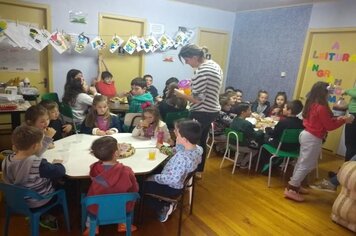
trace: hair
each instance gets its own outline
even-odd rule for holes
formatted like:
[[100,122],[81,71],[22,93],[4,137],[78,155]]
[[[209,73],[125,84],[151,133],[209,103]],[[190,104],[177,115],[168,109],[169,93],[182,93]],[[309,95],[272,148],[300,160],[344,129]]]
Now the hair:
[[176,95],[174,92],[174,89],[178,89],[178,84],[176,83],[170,83],[167,88],[167,92],[168,90],[166,97],[165,96],[166,102],[167,104],[173,106],[178,109],[182,109],[186,108],[187,104],[187,101],[184,99],[177,96]]
[[97,158],[102,161],[109,161],[113,159],[114,152],[115,153],[118,149],[118,144],[116,139],[110,136],[104,136],[94,141],[91,146],[91,153]]
[[239,89],[235,89],[236,94],[238,92],[242,94],[243,94],[243,91]]
[[221,97],[220,95],[219,101],[221,108],[222,108],[227,105],[228,105],[230,101],[230,97],[228,96],[222,95]]
[[225,93],[233,91],[235,92],[236,90],[234,87],[230,86],[229,86],[225,88]]
[[309,113],[310,108],[313,103],[316,103],[321,105],[326,106],[330,114],[332,114],[332,111],[331,111],[329,106],[328,105],[327,94],[328,96],[328,91],[327,86],[328,88],[328,83],[320,81],[318,81],[312,86],[311,91],[310,91],[305,104],[304,109],[302,114],[303,118],[307,118]]
[[131,82],[131,86],[138,86],[142,88],[142,89],[146,89],[147,87],[145,79],[144,79],[140,77],[138,77],[134,78]]
[[33,145],[41,142],[43,137],[43,131],[38,128],[33,126],[22,125],[17,127],[16,127],[12,134],[12,143],[15,147],[16,150],[28,150]]
[[177,83],[177,85],[179,81],[176,77],[172,77],[170,78],[167,80],[166,80],[165,84],[165,88],[163,89],[163,93],[162,98],[165,99],[167,97],[166,94],[167,89],[168,91],[168,86],[172,83]]
[[294,115],[298,115],[303,109],[303,105],[301,101],[299,100],[292,100],[294,101],[290,101],[286,103],[286,108],[289,110],[291,110],[291,114]]
[[56,108],[58,109],[59,108],[58,104],[54,101],[50,100],[43,100],[38,104],[46,108],[48,112],[49,111],[50,111]]
[[80,73],[83,73],[80,71],[75,69],[71,69],[73,70],[68,71],[67,76],[67,80],[64,89],[64,94],[62,100],[65,104],[72,105],[74,105],[76,101],[78,94],[85,92],[83,86],[82,81],[74,78]]
[[[94,96],[92,107],[86,117],[85,121],[85,125],[88,127],[92,128],[97,127],[96,121],[98,114],[95,108],[95,107],[98,103],[105,102],[108,104],[108,99],[106,96],[100,95],[96,95],[98,96]],[[103,114],[105,120],[106,118],[110,124],[111,120],[110,111],[109,106],[108,108],[104,115]]]
[[146,78],[151,78],[153,81],[153,79],[152,75],[148,74],[145,74],[143,77],[144,80],[146,80]]
[[182,58],[191,58],[195,56],[197,56],[201,62],[204,61],[208,52],[208,48],[204,47],[200,48],[200,47],[194,44],[189,44],[182,47],[178,55],[180,61],[183,63]]
[[184,119],[182,120],[177,121],[175,127],[177,127],[178,131],[181,136],[182,137],[186,138],[191,144],[196,144],[200,141],[201,133],[201,126],[199,122],[195,120]]
[[283,105],[287,102],[287,96],[285,92],[281,91],[277,92],[277,93],[275,97],[273,106],[277,107],[278,106],[276,102],[278,97],[281,96],[283,96],[284,100],[284,104]]
[[33,105],[29,108],[26,110],[25,115],[25,123],[30,126],[34,126],[36,122],[41,116],[48,115],[48,112],[46,108],[41,105],[37,104],[39,105]]
[[231,113],[232,113],[236,114],[237,117],[241,115],[243,111],[244,112],[245,112],[250,108],[250,104],[246,103],[241,103],[234,105],[231,109]]
[[103,71],[101,74],[101,79],[104,80],[106,78],[113,78],[113,75],[108,71]]
[[153,121],[153,129],[154,131],[157,127],[161,118],[160,115],[160,113],[157,107],[155,106],[150,106],[146,108],[145,108],[142,113],[142,119],[144,119],[144,113],[148,113],[152,114],[154,118]]

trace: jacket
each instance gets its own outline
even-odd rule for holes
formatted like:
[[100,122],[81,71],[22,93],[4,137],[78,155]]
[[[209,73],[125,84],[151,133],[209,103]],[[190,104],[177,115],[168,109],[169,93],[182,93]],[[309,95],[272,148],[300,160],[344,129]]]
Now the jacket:
[[132,96],[132,98],[130,102],[129,103],[129,109],[128,113],[139,113],[143,111],[141,105],[146,102],[150,102],[153,106],[154,103],[152,95],[150,93],[146,92],[146,93],[140,95]]
[[[108,130],[112,130],[117,133],[121,131],[122,131],[122,124],[118,116],[114,115],[115,114],[110,114],[110,123],[108,129]],[[90,134],[95,134],[98,129],[97,127],[89,127],[85,125],[86,120],[85,119],[81,125],[81,130],[80,128],[81,133]]]

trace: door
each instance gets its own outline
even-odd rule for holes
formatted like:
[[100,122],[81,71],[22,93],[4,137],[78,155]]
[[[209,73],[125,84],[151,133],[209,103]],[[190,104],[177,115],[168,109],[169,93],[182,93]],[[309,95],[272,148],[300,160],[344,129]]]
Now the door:
[[[118,53],[118,51],[112,53],[108,50],[103,50],[101,53],[104,61],[107,66],[109,71],[113,74],[117,92],[128,92],[131,88],[130,83],[132,79],[139,76],[143,76],[144,66],[144,58],[142,52],[138,53],[136,52],[131,55],[127,53]],[[113,36],[116,35],[120,37],[125,41],[122,47],[131,36],[144,36],[145,34],[146,25],[145,20],[118,16],[105,14],[101,14],[99,20],[99,34],[101,35],[105,42],[111,42]]]
[[[44,28],[50,31],[50,13],[49,9],[47,5],[26,3],[14,1],[0,1],[0,18],[15,21],[19,23],[23,22],[25,24],[31,24],[40,28]],[[50,67],[51,51],[48,45],[45,49],[40,52],[38,52],[34,49],[31,50],[36,59],[39,57],[38,63],[39,63],[39,72],[24,72],[20,71],[14,72],[8,72],[0,71],[0,82],[4,83],[8,81],[17,77],[21,80],[27,77],[30,81],[31,85],[38,88],[38,89],[41,94],[47,92],[53,88],[52,77],[52,69],[48,68]],[[25,52],[25,49],[20,49],[17,53]]]
[[[211,59],[218,63],[222,69],[225,75],[226,75],[227,54],[229,45],[229,36],[227,32],[210,29],[200,28],[199,31],[199,41],[198,45],[202,47],[204,46],[208,48],[208,54],[212,55],[211,56]],[[223,85],[224,83],[225,85],[225,76],[224,77]]]
[[[339,90],[351,88],[354,86],[356,78],[356,49],[355,45],[356,39],[356,29],[328,29],[326,30],[313,30],[309,32],[304,47],[302,61],[294,94],[295,98],[299,99],[305,103],[306,95],[310,90],[314,83],[318,81],[324,81],[336,86],[337,89],[329,95],[329,102],[330,108],[334,104],[341,95]],[[339,146],[342,132],[342,127],[329,133],[327,139],[323,146],[326,149],[336,152]],[[349,101],[349,97],[345,97],[347,101]]]

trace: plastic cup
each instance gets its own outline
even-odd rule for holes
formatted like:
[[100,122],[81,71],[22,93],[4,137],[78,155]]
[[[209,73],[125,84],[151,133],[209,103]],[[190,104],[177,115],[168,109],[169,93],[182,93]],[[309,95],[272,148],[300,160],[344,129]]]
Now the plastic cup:
[[81,134],[75,134],[75,141],[73,142],[77,143],[81,143],[83,138],[83,135]]
[[150,149],[148,155],[148,159],[151,160],[155,160],[156,158],[156,149]]

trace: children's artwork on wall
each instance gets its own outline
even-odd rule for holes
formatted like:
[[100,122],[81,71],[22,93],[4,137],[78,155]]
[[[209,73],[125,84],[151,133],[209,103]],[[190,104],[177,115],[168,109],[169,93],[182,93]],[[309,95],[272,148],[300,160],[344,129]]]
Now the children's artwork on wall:
[[38,51],[42,51],[49,43],[48,44],[48,40],[51,34],[46,30],[44,29],[41,30],[37,28],[33,27],[29,27],[29,35],[28,35],[30,38],[29,43],[32,47]]
[[109,49],[110,52],[113,53],[123,44],[124,40],[119,37],[119,36],[116,35],[112,37],[112,41],[110,42]]
[[163,62],[174,62],[174,55],[170,54],[164,54],[163,57]]
[[85,36],[84,33],[80,33],[82,34],[78,35],[76,43],[75,48],[74,50],[79,53],[82,53],[86,48],[90,41],[89,37]]
[[160,45],[160,49],[161,51],[165,51],[172,47],[173,45],[173,41],[168,35],[164,34],[163,35],[159,37],[158,41]]
[[59,54],[61,54],[67,50],[69,49],[70,43],[69,43],[61,32],[55,31],[57,32],[52,33],[49,39],[49,43],[54,47]]
[[192,40],[194,38],[195,34],[194,29],[186,27],[180,26],[179,28],[178,26],[178,31],[184,32],[183,33],[186,35],[187,39],[186,44],[184,44],[185,46],[188,42],[188,41]]
[[93,51],[95,49],[100,50],[104,49],[106,46],[104,40],[100,37],[98,36],[94,38],[90,43],[92,47]]
[[27,26],[13,22],[8,22],[7,25],[7,27],[5,31],[6,36],[15,44],[11,44],[13,45],[17,45],[15,46],[29,50],[33,47],[29,44],[29,39],[28,37],[29,33],[29,29]]
[[141,42],[145,39],[141,38],[138,37],[137,40],[137,46],[136,51],[139,52],[143,50],[144,50],[145,44],[145,42]]
[[69,21],[72,23],[87,24],[87,16],[88,14],[81,11],[77,11],[71,10],[73,11],[69,11]]
[[124,46],[124,50],[131,55],[134,53],[136,49],[139,42],[136,36],[131,36],[128,40]]
[[154,36],[150,36],[146,38],[146,41],[149,45],[151,52],[155,52],[159,47],[160,49],[160,45],[156,38]]
[[189,38],[188,37],[184,32],[180,31],[178,31],[175,36],[174,39],[174,48],[178,48],[179,46],[183,46],[187,44],[189,42]]
[[120,56],[124,56],[126,54],[126,50],[125,52],[124,47],[120,46],[117,51],[118,51],[118,55]]
[[6,27],[7,29],[7,22],[4,20],[0,20],[0,42],[6,38],[5,33],[4,34]]

